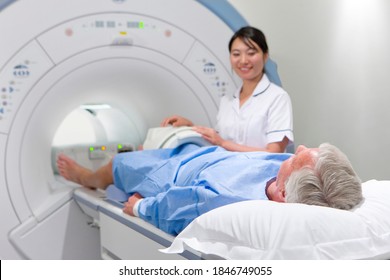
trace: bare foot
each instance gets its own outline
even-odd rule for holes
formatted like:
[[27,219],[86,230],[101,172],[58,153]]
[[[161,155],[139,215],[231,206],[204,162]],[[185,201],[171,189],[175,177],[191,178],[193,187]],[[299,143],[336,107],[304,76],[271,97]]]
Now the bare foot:
[[58,170],[61,176],[68,180],[84,186],[87,187],[93,188],[92,186],[88,186],[87,182],[87,178],[92,174],[92,171],[80,165],[72,159],[67,156],[63,154],[60,154],[57,159],[57,164]]

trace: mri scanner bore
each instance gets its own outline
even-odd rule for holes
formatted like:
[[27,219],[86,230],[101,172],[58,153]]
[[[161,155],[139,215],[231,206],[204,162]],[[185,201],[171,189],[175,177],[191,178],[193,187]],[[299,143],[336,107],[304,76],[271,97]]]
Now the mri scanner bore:
[[55,163],[56,159],[60,153],[65,154],[93,170],[107,163],[111,157],[120,152],[127,152],[135,150],[134,143],[138,142],[132,135],[131,131],[132,125],[130,120],[124,113],[117,109],[113,108],[107,104],[85,104],[74,110],[64,119],[55,133],[52,145],[52,167],[56,174],[59,174]]
[[96,170],[100,167],[108,163],[116,153],[130,152],[139,149],[148,149],[173,148],[186,143],[191,143],[200,146],[211,145],[190,127],[160,127],[150,128],[147,133],[146,138],[142,145],[134,146],[140,141],[131,134],[132,124],[128,117],[121,111],[112,107],[107,104],[85,104],[74,110],[64,119],[55,133],[52,145],[52,167],[55,174],[58,174],[56,160],[59,154],[63,154],[68,156],[83,166],[92,170]]
[[[72,154],[93,167],[99,165],[112,153],[116,153],[120,148],[133,149],[143,142],[150,127],[156,127],[165,116],[175,113],[188,116],[197,123],[213,127],[219,97],[236,89],[237,82],[230,69],[226,44],[234,31],[248,23],[225,1],[185,1],[181,0],[159,1],[115,1],[109,0],[81,1],[38,0],[34,1],[15,1],[0,11],[0,35],[9,39],[0,41],[0,83],[1,95],[0,118],[0,191],[0,211],[8,214],[2,217],[2,226],[0,230],[1,258],[6,259],[90,259],[101,258],[104,231],[88,226],[93,218],[84,214],[73,198],[74,186],[61,180],[52,166],[52,159],[58,151]],[[83,129],[79,131],[69,130],[69,124],[76,122]],[[143,257],[155,257],[147,254]]]

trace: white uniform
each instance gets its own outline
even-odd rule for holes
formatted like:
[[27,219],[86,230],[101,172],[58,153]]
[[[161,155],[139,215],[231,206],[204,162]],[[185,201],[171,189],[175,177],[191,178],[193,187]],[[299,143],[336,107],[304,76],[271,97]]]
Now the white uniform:
[[222,138],[232,141],[239,144],[255,147],[264,148],[270,143],[282,141],[285,136],[293,143],[293,121],[291,100],[287,92],[280,87],[270,82],[266,74],[264,74],[251,96],[240,109],[239,96],[241,88],[239,88],[233,96],[229,95],[225,95],[221,99],[217,120],[216,129]]

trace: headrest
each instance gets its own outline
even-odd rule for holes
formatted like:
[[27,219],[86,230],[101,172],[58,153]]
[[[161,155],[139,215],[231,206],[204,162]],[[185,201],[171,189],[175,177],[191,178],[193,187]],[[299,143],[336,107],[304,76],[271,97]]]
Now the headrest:
[[147,134],[146,139],[143,145],[143,149],[151,149],[170,148],[174,148],[180,145],[189,143],[194,144],[200,146],[206,146],[211,144],[203,138],[200,134],[196,132],[190,127],[185,126],[179,127],[167,126],[169,127],[162,127],[150,128]]

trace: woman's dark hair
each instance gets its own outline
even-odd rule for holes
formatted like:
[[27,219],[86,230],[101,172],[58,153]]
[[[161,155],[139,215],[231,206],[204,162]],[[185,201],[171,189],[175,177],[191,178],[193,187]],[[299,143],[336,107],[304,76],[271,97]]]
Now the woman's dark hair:
[[231,52],[231,48],[234,40],[238,38],[240,38],[247,46],[251,48],[255,48],[255,47],[251,41],[255,42],[259,47],[265,54],[268,53],[268,47],[264,33],[258,29],[255,28],[250,26],[245,26],[247,27],[243,27],[237,31],[235,33],[232,37],[230,41],[228,46],[229,48],[229,52]]

